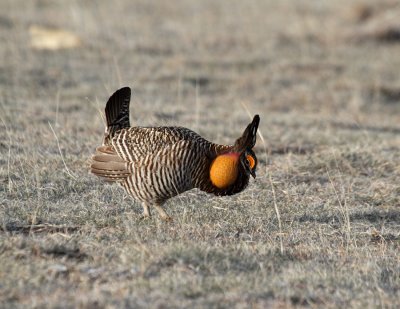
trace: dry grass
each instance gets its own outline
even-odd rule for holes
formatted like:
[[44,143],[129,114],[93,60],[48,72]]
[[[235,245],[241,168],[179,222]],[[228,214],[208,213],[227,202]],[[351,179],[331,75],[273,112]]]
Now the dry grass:
[[[383,40],[382,31],[398,27],[398,18],[390,19],[400,8],[390,0],[379,6],[373,0],[350,4],[346,1],[217,1],[119,1],[112,5],[110,1],[33,1],[1,1],[0,6],[0,55],[3,60],[0,69],[0,301],[3,307],[214,307],[261,308],[306,307],[343,308],[400,307],[400,103],[399,99],[400,41],[394,36]],[[118,187],[106,185],[87,173],[87,159],[102,139],[103,121],[100,115],[109,94],[121,85],[133,86],[132,116],[134,124],[178,124],[193,128],[210,140],[229,144],[240,134],[248,121],[246,108],[261,115],[261,131],[267,144],[258,143],[259,168],[258,177],[244,193],[231,197],[220,198],[193,191],[171,200],[166,207],[176,221],[167,225],[156,218],[144,222],[139,219],[141,208]],[[64,30],[79,37],[82,46],[69,49],[44,50],[31,48],[29,30],[34,25]],[[385,16],[385,22],[378,23],[379,16]],[[371,25],[381,26],[375,33]]]

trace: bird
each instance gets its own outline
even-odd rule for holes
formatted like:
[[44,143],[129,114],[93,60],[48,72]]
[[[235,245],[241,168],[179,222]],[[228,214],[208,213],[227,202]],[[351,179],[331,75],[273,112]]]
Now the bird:
[[91,157],[90,172],[106,181],[119,183],[134,199],[141,202],[143,207],[143,218],[151,217],[151,208],[156,209],[162,219],[166,221],[173,220],[163,208],[164,203],[169,199],[191,189],[196,188],[217,196],[233,195],[242,191],[248,186],[250,177],[256,178],[256,170],[258,161],[253,149],[256,143],[256,137],[260,119],[259,115],[255,115],[252,121],[246,128],[241,136],[231,145],[221,145],[209,141],[188,128],[177,126],[156,126],[152,127],[130,126],[129,109],[132,90],[128,87],[123,87],[112,94],[106,104],[105,111],[107,125],[104,134],[102,145],[96,148],[96,153]]

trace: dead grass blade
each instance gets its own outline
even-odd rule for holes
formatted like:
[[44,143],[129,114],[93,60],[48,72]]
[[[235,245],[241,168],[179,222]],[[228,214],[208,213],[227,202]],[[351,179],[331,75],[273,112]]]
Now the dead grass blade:
[[66,171],[69,176],[75,180],[78,178],[69,170],[69,169],[64,159],[64,157],[61,150],[59,141],[58,137],[55,132],[50,122],[48,123],[50,128],[53,133],[56,140],[59,152],[63,163]]

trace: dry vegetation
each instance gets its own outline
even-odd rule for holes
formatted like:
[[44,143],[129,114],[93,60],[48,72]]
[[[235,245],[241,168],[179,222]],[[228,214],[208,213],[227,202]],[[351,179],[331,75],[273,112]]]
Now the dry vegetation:
[[[400,8],[397,1],[250,1],[61,1],[8,1],[0,2],[0,166],[0,303],[2,307],[116,307],[169,307],[264,308],[303,307],[345,308],[400,307],[400,21]],[[193,128],[210,140],[229,144],[240,134],[249,119],[246,109],[261,116],[261,130],[266,144],[259,140],[257,151],[260,161],[258,177],[247,190],[237,196],[220,198],[193,191],[171,200],[166,207],[176,221],[169,225],[156,218],[140,221],[141,207],[130,199],[119,187],[106,185],[88,173],[88,158],[101,140],[103,129],[101,112],[110,93],[124,84],[134,88],[131,116],[134,124],[149,125],[177,124]],[[48,27],[54,36],[65,31],[75,44],[46,49],[34,36],[46,35]],[[276,209],[280,212],[281,227],[278,220]]]

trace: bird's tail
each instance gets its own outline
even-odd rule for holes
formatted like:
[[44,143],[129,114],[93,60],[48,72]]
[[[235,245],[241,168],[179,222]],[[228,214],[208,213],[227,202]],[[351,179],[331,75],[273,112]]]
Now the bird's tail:
[[107,181],[113,182],[116,181],[121,181],[125,179],[131,175],[130,166],[127,162],[118,156],[115,151],[111,147],[107,146],[101,146],[96,149],[96,154],[92,158],[91,168],[91,172],[96,175]]
[[109,140],[113,137],[114,133],[124,128],[130,127],[129,116],[129,107],[131,95],[131,89],[127,86],[116,91],[109,99],[106,105],[105,111],[107,123],[103,145],[109,145]]

